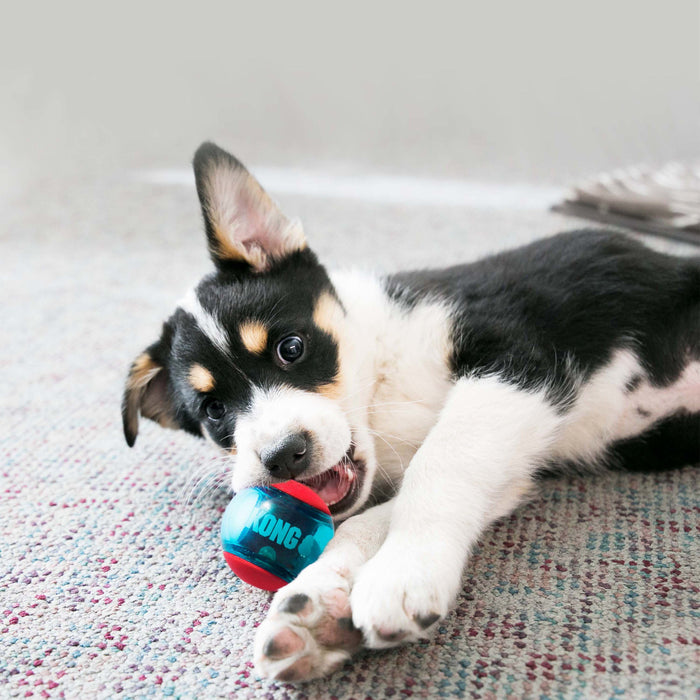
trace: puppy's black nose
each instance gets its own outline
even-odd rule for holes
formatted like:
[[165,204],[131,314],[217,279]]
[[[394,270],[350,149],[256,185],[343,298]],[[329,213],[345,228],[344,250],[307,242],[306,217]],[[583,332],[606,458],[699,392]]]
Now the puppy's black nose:
[[286,436],[277,442],[267,446],[260,453],[260,457],[263,464],[273,477],[281,479],[289,479],[297,477],[307,468],[310,462],[310,439],[305,433],[293,433]]

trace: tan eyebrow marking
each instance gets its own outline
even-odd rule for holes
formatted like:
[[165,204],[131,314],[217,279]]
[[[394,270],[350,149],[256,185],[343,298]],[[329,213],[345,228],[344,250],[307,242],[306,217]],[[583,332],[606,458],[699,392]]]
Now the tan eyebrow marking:
[[341,306],[331,293],[323,292],[316,303],[313,314],[314,323],[322,330],[338,341],[340,337],[341,325],[344,314]]
[[248,321],[241,324],[239,328],[241,339],[245,347],[250,353],[259,354],[263,352],[267,346],[268,336],[268,330],[260,321]]
[[215,381],[213,376],[209,370],[199,364],[196,363],[191,366],[188,377],[190,383],[193,387],[196,390],[204,393],[212,391],[215,385]]

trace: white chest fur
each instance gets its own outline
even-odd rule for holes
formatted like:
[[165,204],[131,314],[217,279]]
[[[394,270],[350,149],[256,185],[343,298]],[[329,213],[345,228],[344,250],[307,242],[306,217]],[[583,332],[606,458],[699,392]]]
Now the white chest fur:
[[[365,426],[372,436],[379,469],[378,478],[396,486],[416,451],[436,422],[454,382],[449,370],[449,357],[452,347],[449,308],[437,301],[422,302],[410,309],[389,301],[376,277],[358,273],[342,273],[334,276],[333,281],[347,311],[348,333],[341,355],[344,373],[348,375],[347,412],[356,418],[363,416]],[[643,433],[658,421],[679,411],[700,412],[700,362],[690,361],[677,380],[665,387],[652,385],[635,352],[620,347],[612,356],[609,362],[595,371],[579,388],[573,403],[557,422],[549,459],[596,463],[613,442]],[[629,384],[636,377],[633,389]]]
[[366,426],[372,435],[381,477],[395,485],[416,451],[436,421],[452,383],[448,362],[451,349],[449,309],[442,303],[435,301],[423,302],[410,309],[389,300],[376,277],[354,272],[344,272],[333,275],[333,282],[347,311],[348,333],[341,359],[344,373],[350,375],[349,411],[366,413]]

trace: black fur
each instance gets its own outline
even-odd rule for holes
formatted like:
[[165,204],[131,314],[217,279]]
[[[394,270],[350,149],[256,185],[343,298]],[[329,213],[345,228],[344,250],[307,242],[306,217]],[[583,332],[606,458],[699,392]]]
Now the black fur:
[[[627,347],[637,353],[651,382],[659,387],[675,381],[687,360],[700,358],[700,258],[678,258],[657,253],[623,235],[592,229],[559,235],[473,263],[442,269],[398,273],[386,279],[386,292],[393,298],[410,307],[427,296],[447,300],[455,311],[454,351],[451,360],[455,377],[496,372],[524,388],[547,386],[551,397],[565,410],[577,384],[607,362],[616,349]],[[697,431],[686,421],[687,432],[677,430],[661,431],[653,439],[657,445],[667,431],[676,442],[668,449],[700,460]],[[618,449],[621,457],[636,454],[631,443]],[[630,377],[626,389],[632,393],[642,377]]]
[[444,269],[400,273],[387,278],[386,289],[390,296],[410,306],[429,295],[451,302],[456,316],[452,370],[458,376],[473,372],[496,371],[527,386],[539,385],[554,378],[563,381],[567,373],[564,360],[569,356],[584,378],[608,360],[613,350],[627,346],[639,353],[645,369],[656,385],[673,382],[689,357],[700,357],[700,259],[675,258],[655,252],[620,234],[597,231],[580,231],[559,235],[473,263]]
[[630,394],[634,392],[639,386],[643,380],[643,376],[640,374],[634,374],[628,381],[625,385],[625,389],[626,393]]
[[[264,274],[255,273],[246,265],[226,265],[202,280],[196,289],[201,306],[216,318],[227,332],[231,353],[227,356],[203,333],[190,313],[179,307],[164,326],[163,337],[149,348],[149,353],[164,369],[170,413],[182,428],[196,435],[201,435],[200,425],[206,425],[211,437],[223,447],[232,447],[236,415],[248,407],[253,387],[292,386],[300,389],[313,390],[334,380],[338,372],[337,346],[332,338],[312,322],[314,305],[323,292],[335,294],[326,272],[311,251],[303,250],[290,255]],[[268,345],[260,355],[253,355],[244,348],[238,333],[239,324],[247,320],[263,320],[269,328]],[[292,365],[282,367],[274,362],[274,353],[277,342],[291,333],[301,334],[305,345],[305,355]],[[202,364],[215,377],[215,389],[210,395],[194,391],[187,379],[192,363]],[[225,418],[215,423],[206,419],[205,401],[210,396],[222,401],[227,409]]]
[[[620,348],[631,348],[640,359],[647,379],[659,387],[674,382],[689,359],[700,359],[700,258],[677,258],[657,253],[623,235],[595,230],[586,230],[559,235],[472,263],[443,269],[402,272],[384,279],[387,296],[409,308],[427,297],[443,300],[450,305],[454,332],[451,368],[454,377],[494,372],[525,389],[544,386],[559,409],[565,411],[581,385]],[[262,273],[244,262],[221,259],[202,195],[203,167],[213,159],[225,158],[232,169],[244,168],[236,159],[208,143],[197,152],[194,163],[210,249],[218,270],[201,281],[196,291],[200,303],[228,332],[229,356],[213,345],[188,312],[179,308],[164,326],[161,338],[147,349],[152,359],[165,370],[157,375],[153,388],[164,403],[151,418],[158,419],[158,412],[191,433],[201,435],[202,424],[222,447],[231,447],[236,415],[248,408],[253,388],[284,385],[312,391],[335,380],[339,370],[336,342],[312,322],[314,305],[322,293],[336,294],[325,270],[309,249],[294,251]],[[698,419],[682,416],[668,419],[645,438],[647,443],[631,441],[615,446],[616,459],[648,467],[650,460],[639,460],[640,444],[652,445],[657,456],[674,455],[700,461]],[[244,350],[237,331],[245,320],[262,320],[269,328],[268,345],[259,356]],[[300,334],[306,345],[305,357],[287,368],[274,361],[276,343],[290,333]],[[203,394],[192,388],[187,377],[193,363],[203,364],[216,378],[213,394]],[[206,419],[205,400],[212,396],[226,404],[226,418],[215,423]],[[631,395],[645,378],[637,374],[628,378],[624,390]],[[125,433],[130,446],[136,438],[125,420]],[[639,405],[640,416],[649,409]]]
[[685,415],[673,416],[659,422],[642,436],[619,442],[611,448],[608,465],[614,468],[632,469],[636,471],[650,471],[671,469],[700,463],[700,415]]
[[212,222],[208,214],[208,203],[206,199],[206,192],[205,179],[212,162],[218,162],[225,163],[231,171],[245,173],[246,169],[238,159],[213,143],[205,142],[197,150],[193,159],[193,167],[197,191],[200,202],[210,256],[217,267],[224,270],[228,270],[234,273],[249,271],[249,265],[244,262],[236,262],[224,259],[220,255],[219,245],[214,230]]

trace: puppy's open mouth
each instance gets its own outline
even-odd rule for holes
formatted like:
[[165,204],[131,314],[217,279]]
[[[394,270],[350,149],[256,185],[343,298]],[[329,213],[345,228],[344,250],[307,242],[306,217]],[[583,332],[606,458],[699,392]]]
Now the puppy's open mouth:
[[309,487],[319,495],[329,508],[332,514],[340,513],[352,506],[360,493],[365,471],[365,466],[363,462],[353,459],[355,449],[351,447],[342,460],[328,470],[308,479],[299,479],[299,481]]

